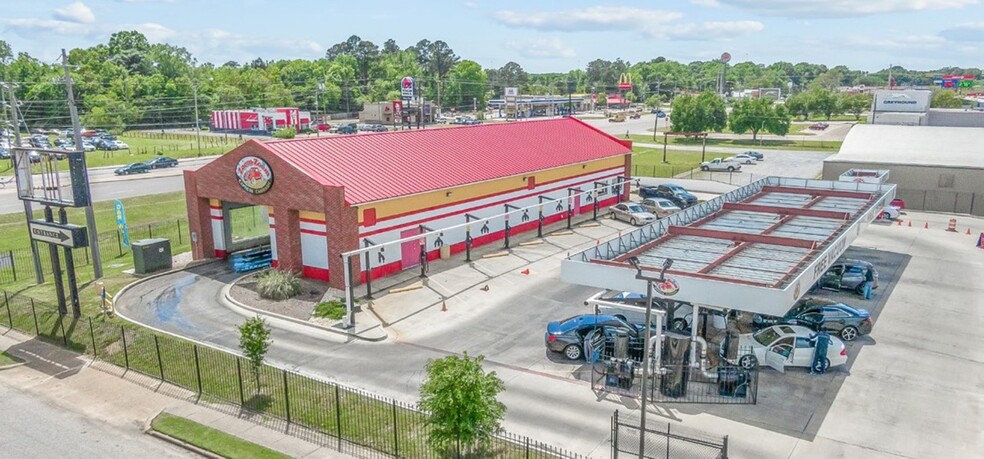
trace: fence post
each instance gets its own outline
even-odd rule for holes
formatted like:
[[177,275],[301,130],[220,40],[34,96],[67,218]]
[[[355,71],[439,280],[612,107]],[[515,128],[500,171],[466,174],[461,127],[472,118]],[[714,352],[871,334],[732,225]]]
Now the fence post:
[[725,459],[729,458],[728,457],[728,435],[725,435],[723,439],[722,452],[722,457]]
[[125,364],[125,370],[129,370],[129,362],[127,345],[124,326],[121,325],[120,328],[122,340],[124,354]]
[[618,410],[616,410],[613,416],[612,421],[612,459],[617,459],[619,451],[618,446]]
[[530,439],[528,436],[523,438],[525,438],[525,459],[529,459],[530,455]]
[[182,240],[181,228],[181,224],[180,219],[177,219],[176,222],[178,231],[177,232],[178,237],[179,241],[179,245],[183,243]]
[[337,446],[338,451],[341,451],[342,445],[342,437],[341,412],[340,402],[339,387],[336,383],[334,386],[335,391],[335,401],[336,423],[337,428],[338,448]]
[[153,238],[152,225],[150,224],[148,224],[148,228],[149,238],[151,239]]
[[245,407],[245,399],[241,366],[241,360],[237,355],[236,360],[237,373],[239,392],[240,396],[241,406]]
[[121,231],[118,230],[116,233],[116,238],[118,246],[118,256],[122,257],[122,250],[121,235]]
[[88,316],[87,318],[90,330],[90,336],[92,345],[93,359],[98,358],[97,348],[94,336],[93,324],[92,323],[91,316]]
[[[666,458],[670,458],[670,452],[671,434],[670,436],[671,424],[667,422],[667,426],[666,449]],[[645,435],[645,432],[641,432],[641,435]],[[644,454],[644,452],[640,452],[640,455]]]
[[394,441],[394,456],[399,458],[399,441],[397,415],[397,410],[396,401],[392,400],[393,429]]
[[9,326],[10,329],[13,329],[12,315],[10,306],[9,305],[9,299],[8,292],[5,290],[3,291],[4,295],[4,304],[7,310],[7,314],[8,318]]
[[59,318],[58,319],[60,327],[62,332],[63,338],[63,342],[66,347],[68,346],[67,335],[65,331],[64,322],[66,315],[59,314]]
[[157,358],[159,366],[160,379],[163,383],[165,380],[164,370],[163,368],[162,359],[159,344],[158,336],[155,333],[154,337],[154,341]]
[[198,349],[197,345],[193,345],[194,362],[195,362],[196,375],[199,400],[202,395],[202,386],[200,366]]
[[9,258],[11,262],[11,265],[13,274],[13,278],[16,283],[17,280],[17,275],[16,264],[14,259],[13,252],[11,249],[8,253]]
[[288,379],[287,370],[282,370],[284,390],[286,419],[288,424],[292,423],[291,422],[291,416],[290,405]]
[[35,307],[34,300],[35,299],[31,298],[31,306],[32,314],[34,321],[36,332],[36,336],[39,336],[40,334],[38,321]]

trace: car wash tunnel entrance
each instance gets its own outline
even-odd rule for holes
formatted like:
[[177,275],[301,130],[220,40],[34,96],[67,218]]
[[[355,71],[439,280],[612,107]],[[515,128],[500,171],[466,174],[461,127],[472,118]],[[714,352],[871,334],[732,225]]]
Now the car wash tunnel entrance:
[[[895,185],[793,179],[770,177],[753,183],[570,256],[562,261],[561,277],[566,282],[605,289],[587,301],[597,314],[625,316],[644,312],[650,281],[653,301],[659,318],[652,350],[655,382],[651,400],[664,401],[735,403],[729,399],[754,397],[758,377],[742,371],[742,356],[753,351],[739,348],[735,328],[736,313],[782,316],[809,291],[894,196]],[[618,375],[622,367],[612,367],[612,355],[601,353],[596,365],[596,387],[606,387],[613,374]],[[775,352],[766,352],[756,360],[781,372],[790,364]],[[740,396],[719,397],[727,384],[738,383],[745,384]],[[713,344],[709,333],[715,328],[721,333]],[[710,384],[689,386],[698,390],[687,393],[687,385],[696,382]],[[606,346],[615,352],[618,346]]]

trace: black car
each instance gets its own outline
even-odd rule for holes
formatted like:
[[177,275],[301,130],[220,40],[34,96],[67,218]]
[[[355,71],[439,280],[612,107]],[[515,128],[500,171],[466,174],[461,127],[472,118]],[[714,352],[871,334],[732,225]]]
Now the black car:
[[[644,326],[637,324],[631,324],[620,318],[610,315],[596,315],[587,314],[570,317],[561,321],[549,322],[544,337],[546,348],[551,351],[563,353],[568,360],[578,360],[585,357],[584,347],[585,339],[593,332],[597,330],[603,333],[605,351],[609,354],[614,346],[615,338],[619,330],[627,332],[629,340],[628,347],[629,355],[637,358],[641,357],[644,347]],[[659,331],[653,329],[654,336]]]
[[158,157],[153,159],[149,160],[144,163],[151,169],[174,167],[178,166],[178,160],[172,158],[166,157]]
[[698,201],[697,197],[690,193],[680,186],[672,184],[663,184],[656,186],[646,186],[640,187],[639,193],[642,198],[663,198],[669,200],[682,209],[695,205]]
[[862,309],[857,309],[844,304],[821,298],[804,298],[799,301],[782,317],[759,315],[753,316],[753,326],[758,329],[778,324],[803,325],[817,331],[825,331],[835,333],[845,341],[851,342],[861,335],[870,334],[872,327],[872,322],[869,311]]
[[150,171],[150,167],[145,163],[132,163],[117,169],[113,172],[117,175],[126,175],[138,173],[146,173]]
[[761,152],[755,151],[747,151],[743,153],[743,154],[754,157],[757,161],[764,161],[764,156]]

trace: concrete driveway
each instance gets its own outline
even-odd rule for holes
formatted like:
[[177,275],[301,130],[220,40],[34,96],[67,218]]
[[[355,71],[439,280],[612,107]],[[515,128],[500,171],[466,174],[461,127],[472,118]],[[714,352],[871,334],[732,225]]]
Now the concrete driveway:
[[[817,378],[798,368],[783,375],[763,369],[757,406],[667,404],[651,407],[653,422],[678,422],[718,435],[730,435],[730,457],[973,457],[984,448],[984,436],[979,427],[984,405],[984,337],[979,333],[984,321],[979,312],[984,306],[984,251],[974,247],[977,238],[961,233],[969,223],[974,234],[984,231],[984,219],[960,218],[959,233],[944,232],[947,215],[911,214],[913,226],[875,225],[858,238],[850,254],[871,260],[879,267],[882,285],[871,302],[863,302],[849,293],[831,294],[851,304],[871,310],[875,318],[874,332],[849,346],[849,364]],[[382,343],[353,342],[329,333],[317,333],[275,322],[271,362],[407,401],[415,401],[427,359],[454,353],[482,354],[507,385],[500,399],[507,405],[506,429],[594,457],[608,457],[611,412],[633,413],[638,411],[637,401],[593,393],[583,375],[584,369],[544,350],[542,333],[546,322],[590,311],[581,302],[595,290],[559,282],[559,259],[625,228],[621,223],[604,220],[599,225],[576,229],[574,234],[549,236],[544,244],[514,248],[508,256],[482,259],[430,275],[423,289],[382,296],[371,303],[374,311],[387,322],[392,339]],[[123,315],[233,350],[239,340],[234,328],[244,317],[215,296],[231,275],[206,271],[171,274],[132,290],[118,300]]]

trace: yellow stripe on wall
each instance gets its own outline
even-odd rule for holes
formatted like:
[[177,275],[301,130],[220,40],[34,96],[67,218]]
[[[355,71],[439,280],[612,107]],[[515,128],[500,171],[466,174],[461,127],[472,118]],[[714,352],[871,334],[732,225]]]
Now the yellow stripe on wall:
[[314,220],[318,221],[325,222],[326,220],[325,214],[316,212],[306,211],[299,211],[299,218],[304,219]]
[[219,206],[221,205],[221,201],[217,199],[209,199],[209,205],[212,206]]
[[[376,218],[381,219],[439,206],[443,206],[496,194],[525,188],[527,184],[522,175],[424,193],[365,205],[359,213],[359,223],[364,222],[364,212],[369,209],[376,209]],[[529,173],[526,177],[535,177],[536,186],[543,184],[624,166],[626,160],[624,155]]]

